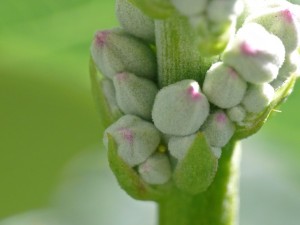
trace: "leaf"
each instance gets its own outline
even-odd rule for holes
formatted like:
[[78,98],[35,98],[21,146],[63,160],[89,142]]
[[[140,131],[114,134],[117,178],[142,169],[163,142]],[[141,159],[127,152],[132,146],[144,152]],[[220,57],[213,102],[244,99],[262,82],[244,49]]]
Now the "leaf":
[[282,103],[286,100],[286,99],[291,93],[296,82],[297,78],[296,74],[293,74],[285,83],[285,84],[276,91],[274,100],[271,103],[262,113],[257,116],[253,117],[253,115],[251,115],[247,118],[244,126],[238,126],[234,136],[234,138],[238,140],[246,138],[252,135],[258,131],[264,124],[267,120],[273,111]]
[[218,159],[214,155],[209,146],[203,133],[198,132],[194,142],[188,152],[184,159],[178,163],[175,169],[173,177],[176,185],[181,190],[190,194],[194,195],[202,192],[206,190],[210,185],[213,181],[217,171],[218,163]]

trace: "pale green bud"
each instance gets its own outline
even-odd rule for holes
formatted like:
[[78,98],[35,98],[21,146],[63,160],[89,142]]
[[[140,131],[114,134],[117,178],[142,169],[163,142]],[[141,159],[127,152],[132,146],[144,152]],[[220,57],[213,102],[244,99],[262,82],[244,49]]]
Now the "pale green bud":
[[173,136],[169,139],[168,146],[169,151],[171,155],[175,158],[179,160],[182,160],[185,156],[192,145],[193,144],[196,137],[196,134],[192,134],[192,135],[181,137],[177,136]]
[[264,109],[270,104],[274,97],[275,92],[273,87],[269,84],[267,83],[263,83],[265,84],[255,85],[251,85],[248,89],[242,102],[242,106],[243,105],[247,112],[255,113],[259,113],[260,112]]
[[298,52],[295,52],[290,55],[286,57],[285,61],[281,68],[280,67],[279,73],[276,79],[270,83],[273,87],[275,90],[282,86],[292,74],[297,73],[298,68],[299,70],[300,57]]
[[213,64],[206,74],[203,86],[203,91],[206,96],[210,102],[222,108],[229,108],[239,104],[242,100],[247,88],[247,84],[237,73],[233,68],[227,66],[221,62]]
[[91,47],[91,54],[94,61],[99,70],[107,77],[112,79],[115,74],[122,72],[130,72],[138,75],[142,77],[150,79],[154,79],[156,75],[156,58],[154,53],[151,48],[147,45],[141,40],[127,33],[120,29],[114,29],[112,30],[98,31],[95,36],[94,40]]
[[170,162],[166,154],[159,153],[155,153],[155,154],[151,156],[144,162],[138,167],[138,171],[142,179],[149,184],[156,185],[164,184],[165,183],[169,181],[171,177],[171,167]]
[[231,108],[227,110],[227,114],[231,121],[239,123],[243,121],[245,118],[247,113],[243,106],[239,105],[236,106]]
[[115,89],[113,83],[110,79],[106,79],[101,80],[101,84],[104,95],[107,102],[109,106],[111,113],[117,117],[121,116],[122,114],[116,100],[116,94]]
[[300,34],[299,25],[297,19],[296,12],[292,10],[293,6],[289,7],[286,6],[282,7],[277,7],[271,8],[262,12],[252,15],[245,22],[254,22],[259,24],[263,26],[267,30],[271,33],[279,37],[283,43],[285,47],[286,52],[289,53],[295,50],[299,45]]
[[217,23],[223,22],[227,20],[231,20],[237,17],[243,10],[243,2],[239,0],[211,0],[208,5],[207,10],[207,17],[208,17],[210,21]]
[[105,130],[103,141],[106,148],[108,149],[108,134],[112,135],[112,136],[118,147],[118,153],[121,158],[130,166],[135,166],[145,161],[151,154],[155,152],[160,142],[160,135],[159,131],[155,128],[153,124],[145,121],[136,116],[130,115],[125,115]]
[[216,158],[219,159],[220,158],[222,153],[222,149],[219,147],[213,147],[212,145],[211,149]]
[[116,90],[116,96],[117,102],[121,110],[126,114],[132,114],[143,118],[147,120],[151,120],[151,113],[154,100],[158,90],[155,83],[149,80],[139,77],[138,77],[133,74],[124,72],[125,73],[120,73],[114,76],[113,80]]
[[195,133],[200,127],[203,123],[207,117],[209,113],[209,103],[205,95],[201,93],[199,85],[196,81],[192,80],[183,80],[165,87],[160,90],[157,95],[153,106],[152,117],[155,125],[161,132],[177,136],[184,136]]
[[143,39],[147,41],[152,43],[155,41],[154,26],[154,20],[142,13],[142,11],[130,3],[129,0],[117,0],[116,3],[116,15],[119,21],[121,26],[129,33],[135,36]]
[[184,0],[186,1],[180,0],[171,0],[171,1],[177,10],[184,15],[189,16],[200,14],[206,10],[208,0]]
[[209,144],[214,147],[222,147],[226,145],[229,141],[233,135],[235,130],[235,126],[232,121],[228,118],[225,112],[221,110],[219,110],[209,116],[207,120],[201,129],[203,132]]
[[229,47],[224,54],[223,59],[224,63],[228,65],[233,67],[238,73],[242,77],[247,81],[251,83],[258,84],[272,81],[277,77],[279,69],[282,65],[284,61],[285,54],[285,50],[283,45],[280,39],[276,36],[272,34],[265,30],[265,28],[258,24],[252,23],[248,23],[238,30],[236,36]]

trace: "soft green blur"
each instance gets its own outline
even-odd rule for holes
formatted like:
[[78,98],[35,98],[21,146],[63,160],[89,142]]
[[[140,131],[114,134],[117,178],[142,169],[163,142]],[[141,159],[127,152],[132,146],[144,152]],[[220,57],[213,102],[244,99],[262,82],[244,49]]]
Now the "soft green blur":
[[48,201],[49,195],[53,190],[64,164],[75,154],[93,146],[99,147],[101,143],[101,122],[97,117],[90,92],[88,68],[90,43],[96,30],[111,27],[117,24],[114,15],[114,3],[110,0],[57,0],[51,1],[43,0],[10,1],[6,0],[0,2],[0,141],[0,218],[30,209],[44,206]]
[[[101,149],[101,122],[97,117],[90,92],[88,68],[89,54],[89,46],[95,30],[113,27],[117,24],[114,14],[114,4],[112,0],[37,0],[15,1],[1,0],[0,5],[0,154],[0,219],[11,215],[47,205],[49,197],[56,185],[61,172],[65,165],[74,155],[91,148]],[[287,102],[281,107],[282,113],[274,112],[271,119],[257,136],[264,142],[260,147],[268,157],[279,159],[280,167],[284,169],[293,186],[300,187],[300,126],[300,83],[298,83],[293,93]],[[248,196],[255,198],[258,193],[248,191]],[[250,170],[256,166],[250,164],[245,170]],[[259,186],[259,180],[254,180],[254,185]],[[249,187],[248,183],[243,183],[242,187]],[[266,190],[273,187],[266,186]]]

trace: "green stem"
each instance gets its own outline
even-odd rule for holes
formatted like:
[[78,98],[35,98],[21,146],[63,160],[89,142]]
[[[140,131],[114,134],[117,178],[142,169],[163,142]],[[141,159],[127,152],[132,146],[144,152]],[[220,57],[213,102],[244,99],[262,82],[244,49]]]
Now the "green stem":
[[188,195],[177,190],[173,190],[168,196],[158,203],[159,205],[159,224],[164,225],[236,225],[238,217],[238,172],[240,152],[236,142],[230,142],[223,150],[222,156],[219,162],[219,166],[217,174],[214,181],[208,190],[198,195],[194,196]]
[[210,66],[213,60],[212,58],[207,58],[201,57],[200,53],[196,45],[197,35],[194,29],[190,25],[186,18],[174,13],[174,15],[164,20],[156,20],[155,25],[156,43],[158,67],[159,83],[161,87],[171,84],[184,79],[193,79],[201,83],[207,70]]

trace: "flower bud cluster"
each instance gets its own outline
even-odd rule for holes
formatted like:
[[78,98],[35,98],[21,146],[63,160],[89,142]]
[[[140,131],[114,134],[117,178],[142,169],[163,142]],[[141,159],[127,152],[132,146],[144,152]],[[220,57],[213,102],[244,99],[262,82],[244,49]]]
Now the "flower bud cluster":
[[[117,0],[117,14],[122,28],[97,32],[91,48],[91,54],[94,62],[98,69],[104,76],[102,83],[104,95],[109,103],[111,113],[117,113],[122,116],[105,131],[104,138],[104,144],[108,149],[108,135],[112,136],[118,147],[117,151],[122,160],[135,170],[145,182],[154,185],[158,185],[166,183],[170,180],[177,164],[183,161],[197,137],[197,132],[203,133],[214,157],[220,159],[223,147],[232,139],[238,125],[243,125],[249,116],[258,115],[264,111],[274,99],[275,93],[297,69],[296,61],[299,57],[297,50],[299,46],[299,29],[293,12],[290,8],[278,7],[272,7],[264,13],[249,16],[242,27],[235,34],[221,57],[221,61],[214,63],[207,72],[203,84],[191,79],[182,80],[159,89],[157,83],[157,67],[156,58],[153,46],[154,40],[154,25],[152,19],[146,16],[126,0]],[[212,23],[220,24],[224,21],[230,20],[237,15],[237,11],[233,10],[238,1],[222,1],[218,0],[204,1],[189,0],[188,3],[177,0],[171,0],[177,10],[190,18],[205,14]],[[221,6],[227,10],[216,10]]]

